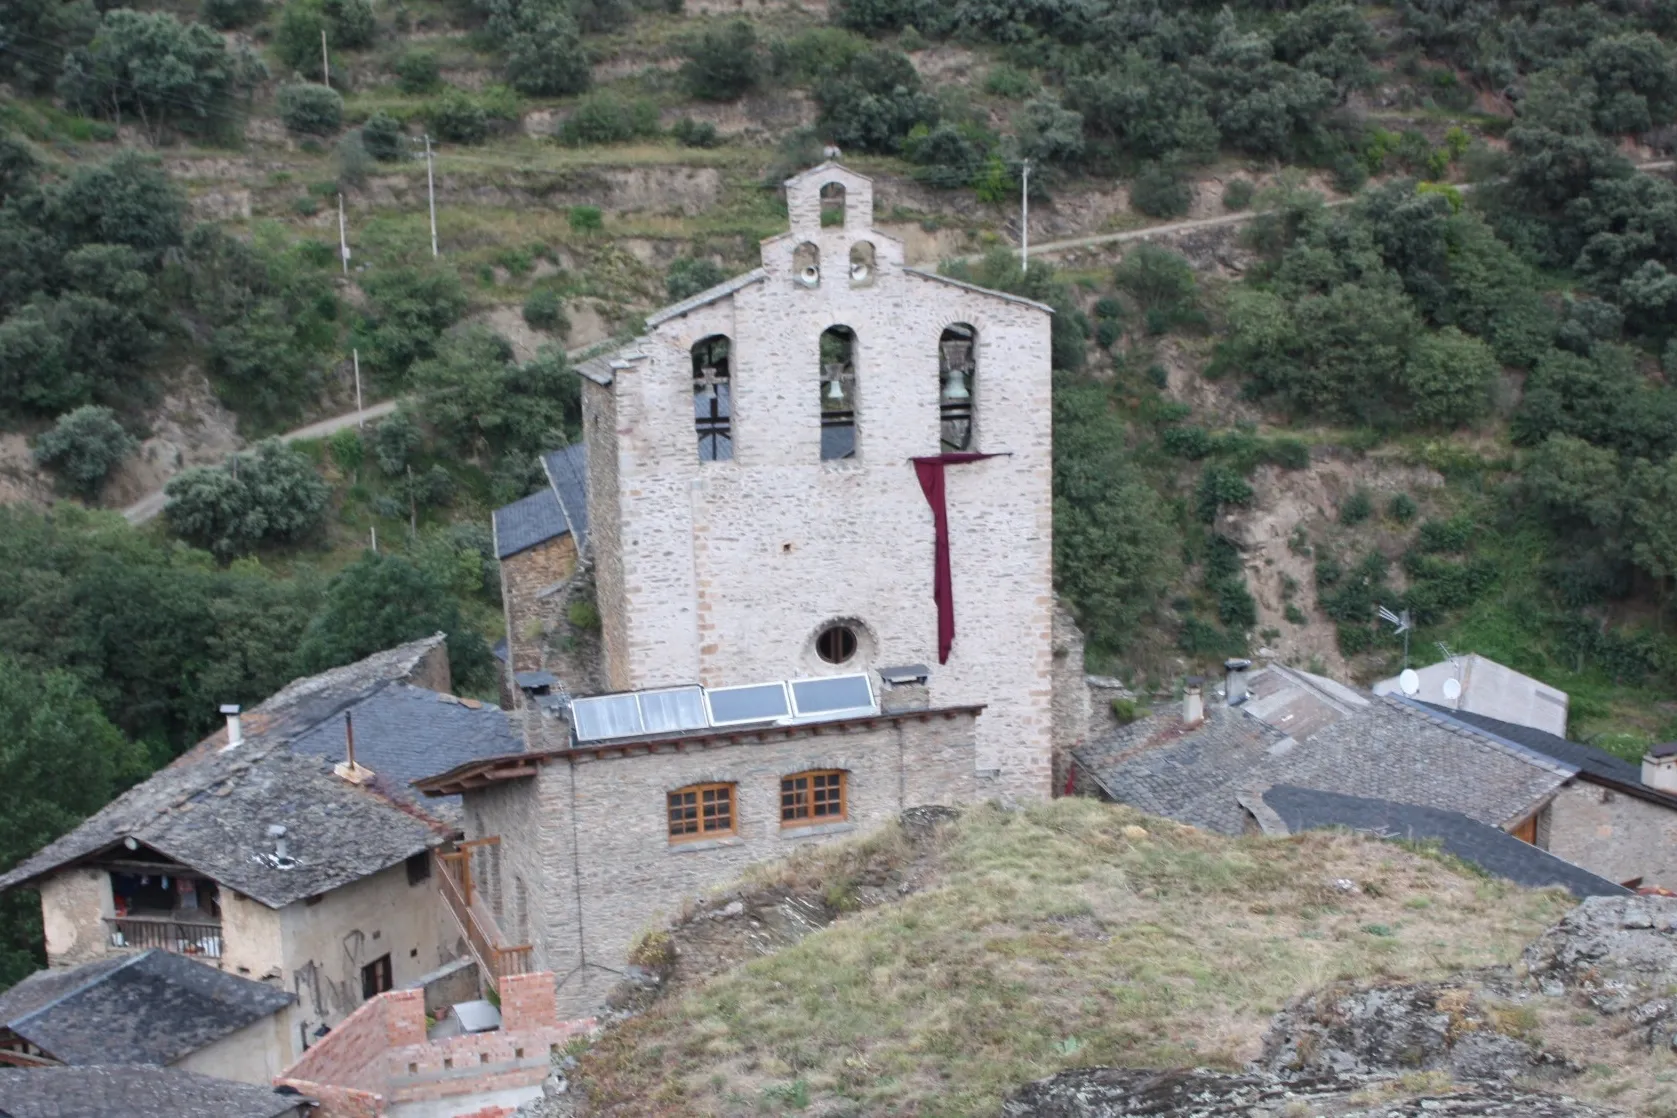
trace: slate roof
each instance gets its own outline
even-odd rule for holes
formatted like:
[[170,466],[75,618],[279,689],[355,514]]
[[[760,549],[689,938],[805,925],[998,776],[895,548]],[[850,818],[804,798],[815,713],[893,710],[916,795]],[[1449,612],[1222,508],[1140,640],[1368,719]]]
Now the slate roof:
[[171,1068],[114,1065],[86,1067],[30,1069],[0,1069],[0,1114],[14,1118],[290,1118],[308,1113],[310,1100],[297,1094],[282,1094],[278,1089],[235,1082]]
[[575,540],[579,553],[587,546],[589,532],[587,493],[587,468],[586,445],[574,443],[543,455],[543,465],[551,486]]
[[493,512],[493,530],[497,559],[505,559],[569,531],[569,526],[552,488],[548,487]]
[[0,996],[0,1023],[59,1061],[71,1065],[120,1063],[167,1065],[286,1008],[296,1000],[295,995],[166,951],[150,950],[139,954],[103,959],[73,969],[38,971]]
[[724,298],[744,288],[768,278],[765,268],[758,267],[681,301],[663,308],[646,317],[646,325],[649,330],[667,321]]
[[1262,799],[1293,831],[1339,827],[1390,839],[1437,840],[1446,851],[1495,875],[1531,887],[1561,886],[1581,899],[1592,896],[1630,894],[1630,890],[1565,861],[1502,830],[1457,812],[1281,784],[1264,791]]
[[[1253,694],[1267,689],[1262,677],[1276,672],[1299,696],[1271,690],[1263,702],[1233,708],[1208,696],[1205,723],[1186,730],[1175,708],[1153,715],[1073,750],[1077,762],[1112,798],[1147,811],[1223,833],[1240,834],[1246,817],[1236,798],[1246,788],[1286,784],[1460,812],[1495,827],[1518,821],[1546,800],[1577,769],[1527,749],[1498,741],[1448,723],[1423,707],[1387,697],[1373,698],[1333,685],[1367,703],[1354,705],[1305,674],[1274,666],[1252,676]],[[1249,706],[1278,723],[1289,712],[1306,711],[1309,732],[1302,740],[1252,713]],[[1335,720],[1321,715],[1323,705],[1344,708]]]
[[[101,852],[128,838],[275,909],[378,872],[438,843],[455,829],[447,809],[421,811],[406,776],[516,747],[517,737],[492,729],[499,708],[472,714],[402,682],[445,637],[441,633],[290,684],[243,717],[244,743],[228,750],[223,729],[0,878],[0,891],[24,884],[61,866]],[[334,775],[333,766],[343,759],[343,711],[358,712],[357,760],[378,775],[365,785],[355,786]],[[271,825],[284,826],[289,866],[275,864]]]

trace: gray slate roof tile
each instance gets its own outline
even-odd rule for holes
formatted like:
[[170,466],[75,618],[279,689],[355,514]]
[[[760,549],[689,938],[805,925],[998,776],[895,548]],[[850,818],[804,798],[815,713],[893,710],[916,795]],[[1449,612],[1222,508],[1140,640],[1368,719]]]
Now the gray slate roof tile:
[[586,445],[574,443],[543,455],[543,465],[564,517],[572,531],[579,554],[587,547],[589,536]]
[[117,956],[66,970],[41,970],[0,995],[0,1023],[66,1065],[113,1063],[167,1065],[286,1008],[296,1000],[290,993],[222,971],[198,961],[157,949],[135,955]]
[[544,489],[496,510],[493,515],[493,529],[497,558],[504,559],[570,531],[563,511],[551,488]]
[[1281,784],[1263,792],[1263,801],[1294,831],[1341,827],[1387,839],[1437,840],[1446,851],[1495,875],[1531,887],[1561,886],[1580,898],[1601,895],[1626,895],[1630,890],[1565,861],[1498,828],[1476,821],[1461,813]]
[[272,1088],[233,1082],[176,1069],[114,1064],[88,1067],[29,1069],[0,1069],[0,1114],[15,1118],[294,1118],[301,1118],[309,1110],[307,1098]]

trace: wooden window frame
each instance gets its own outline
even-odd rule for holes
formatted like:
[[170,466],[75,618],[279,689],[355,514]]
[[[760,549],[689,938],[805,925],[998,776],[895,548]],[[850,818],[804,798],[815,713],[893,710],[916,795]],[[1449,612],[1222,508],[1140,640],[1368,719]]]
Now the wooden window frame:
[[[734,836],[738,830],[738,804],[737,785],[730,782],[710,782],[683,786],[666,794],[666,824],[668,841],[672,844],[716,839]],[[705,793],[726,790],[728,806],[728,825],[725,829],[720,827],[706,827],[707,819],[703,810]],[[676,797],[693,795],[693,807],[697,813],[694,818],[699,827],[697,831],[676,833],[674,813],[678,806]]]
[[[783,830],[848,821],[848,771],[836,769],[804,770],[781,777],[780,794],[780,824]],[[836,778],[838,797],[838,809],[836,813],[816,814],[817,794],[816,778]],[[788,789],[788,783],[802,779],[806,782],[802,789]],[[796,811],[800,806],[806,814],[787,818],[788,810]],[[796,801],[789,801],[789,797],[796,797]]]

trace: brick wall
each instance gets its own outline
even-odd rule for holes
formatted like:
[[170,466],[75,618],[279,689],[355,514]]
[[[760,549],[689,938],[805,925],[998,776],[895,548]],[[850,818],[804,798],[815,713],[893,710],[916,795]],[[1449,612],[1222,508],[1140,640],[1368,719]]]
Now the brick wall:
[[320,1104],[309,1112],[311,1118],[382,1118],[387,1113],[386,1100],[376,1093],[321,1084],[312,1081],[281,1077],[275,1079],[275,1086],[290,1086]]
[[[947,491],[957,633],[950,661],[933,668],[930,684],[933,705],[988,704],[977,730],[976,766],[999,771],[998,790],[1018,798],[1046,798],[1052,783],[1051,401],[1048,312],[1018,301],[905,272],[901,243],[870,228],[871,185],[861,177],[837,170],[789,187],[793,232],[763,243],[765,279],[707,306],[655,324],[637,347],[646,356],[615,371],[611,389],[590,388],[590,495],[600,601],[612,687],[625,689],[697,682],[714,686],[917,662],[937,665],[932,518],[908,458],[939,452],[939,337],[950,323],[968,323],[977,330],[976,447],[1005,456],[948,469]],[[716,333],[731,338],[734,460],[701,464],[696,455],[691,392],[691,346]],[[835,323],[856,330],[857,457],[820,461],[819,337]],[[861,628],[863,650],[841,669],[820,661],[814,646],[818,630],[840,618]],[[844,181],[848,192],[845,226],[821,228],[817,193],[826,176]],[[810,290],[793,279],[793,252],[806,240],[820,249],[823,280]],[[847,276],[850,246],[871,241],[877,266],[870,286],[852,286]],[[615,401],[616,414],[607,422],[604,399]]]
[[1610,881],[1621,882],[1641,877],[1645,884],[1677,888],[1677,811],[1582,780],[1574,780],[1562,788],[1548,807],[1547,850]]
[[1091,717],[1091,697],[1085,674],[1084,636],[1071,614],[1056,601],[1052,623],[1053,645],[1052,715],[1054,756],[1053,775],[1053,791],[1056,796],[1064,791],[1070,764],[1070,752],[1089,736]]
[[501,560],[502,592],[510,662],[513,672],[543,669],[541,628],[553,624],[556,611],[563,611],[565,598],[555,591],[576,572],[577,554],[574,538],[566,533]]
[[[532,900],[532,938],[537,966],[567,976],[559,992],[561,1017],[591,1012],[614,983],[636,935],[677,912],[685,898],[734,880],[751,864],[788,855],[802,844],[832,841],[876,827],[913,805],[969,803],[977,795],[973,756],[976,727],[972,713],[911,712],[852,728],[808,726],[647,752],[556,760],[540,766],[536,777],[465,794],[467,824],[501,836],[506,867],[544,885]],[[726,839],[670,844],[666,795],[676,788],[705,781],[736,784],[737,830]],[[848,818],[841,824],[781,828],[779,797],[781,776],[813,769],[838,769],[847,772]]]

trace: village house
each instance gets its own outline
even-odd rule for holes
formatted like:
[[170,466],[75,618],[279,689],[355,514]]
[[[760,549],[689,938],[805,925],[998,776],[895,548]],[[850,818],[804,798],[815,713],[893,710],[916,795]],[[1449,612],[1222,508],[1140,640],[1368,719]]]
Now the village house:
[[252,711],[224,708],[228,725],[3,876],[0,890],[31,886],[40,892],[49,968],[71,967],[150,949],[173,953],[291,994],[282,1050],[273,1055],[281,1068],[371,995],[415,983],[467,952],[466,939],[441,900],[432,870],[434,850],[451,842],[460,829],[458,801],[419,797],[409,783],[428,771],[519,748],[520,742],[499,707],[449,695],[448,659],[442,633],[288,685]]
[[12,1118],[253,1118],[307,1118],[315,1112],[312,1099],[290,1088],[239,1083],[182,1070],[138,1065],[109,1064],[96,1066],[51,1068],[32,1070],[0,1068],[0,1114]]
[[1479,715],[1540,730],[1553,735],[1565,736],[1570,698],[1565,692],[1476,653],[1456,656],[1452,655],[1437,663],[1411,671],[1409,683],[1413,690],[1404,693],[1405,676],[1395,676],[1373,683],[1371,690],[1377,695],[1408,693],[1412,698],[1458,713]]
[[500,567],[509,675],[547,668],[540,640],[577,569],[588,540],[586,477],[586,447],[580,442],[542,456],[542,466],[548,484],[534,494],[496,510],[492,519],[493,544]]
[[[1451,814],[1504,832],[1594,876],[1600,884],[1589,884],[1538,859],[1523,859],[1524,872],[1551,873],[1552,882],[1583,891],[1615,891],[1618,886],[1671,884],[1673,839],[1677,837],[1677,797],[1645,782],[1636,768],[1605,753],[1538,730],[1422,703],[1403,694],[1376,696],[1316,675],[1275,664],[1252,673],[1246,660],[1229,661],[1222,701],[1207,702],[1199,680],[1190,680],[1181,709],[1157,712],[1073,749],[1078,786],[1143,810],[1225,833],[1275,829],[1274,788],[1333,795],[1306,800],[1287,790],[1296,821],[1313,819],[1401,818],[1415,837],[1449,838]],[[1463,852],[1479,840],[1463,829]],[[1354,797],[1370,803],[1356,806],[1331,797]],[[1481,843],[1485,850],[1508,850],[1503,844]],[[1403,805],[1420,811],[1397,812],[1391,805]],[[1415,828],[1441,828],[1429,836]]]

